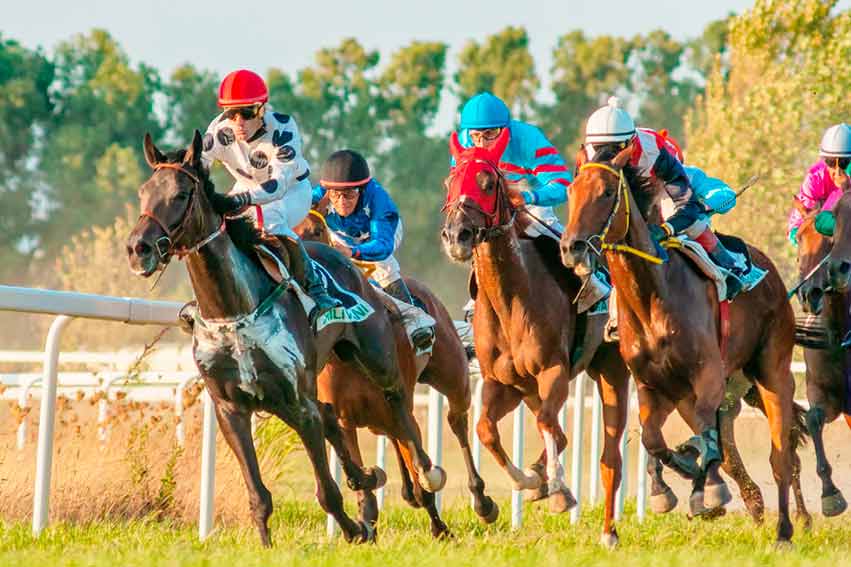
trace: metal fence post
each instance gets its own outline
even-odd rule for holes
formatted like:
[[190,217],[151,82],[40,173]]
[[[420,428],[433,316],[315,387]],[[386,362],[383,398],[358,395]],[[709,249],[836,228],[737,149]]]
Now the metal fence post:
[[646,449],[641,441],[641,429],[639,425],[638,461],[637,468],[636,505],[637,516],[639,523],[645,519],[646,515],[647,487],[647,476],[648,454]]
[[65,326],[74,319],[66,315],[59,315],[54,320],[50,327],[46,341],[42,385],[42,395],[40,411],[35,484],[34,488],[32,529],[34,536],[38,536],[46,526],[48,520],[49,500],[53,451],[57,381],[59,350],[62,332]]
[[595,505],[599,497],[600,481],[600,444],[602,420],[602,403],[600,397],[598,388],[594,386],[592,395],[591,440],[591,445],[589,458],[590,462],[589,481],[589,501],[591,505]]
[[[524,403],[520,403],[514,411],[513,420],[513,463],[519,469],[523,470],[524,440],[525,426],[524,428],[525,407]],[[512,507],[511,526],[513,530],[519,529],[522,525],[523,507],[523,496],[522,491],[512,489]]]
[[[471,449],[474,466],[477,472],[481,473],[481,442],[478,436],[476,429],[479,420],[481,416],[482,406],[482,392],[484,383],[484,379],[480,377],[476,382],[474,388],[472,401],[473,405],[472,443]],[[471,506],[475,506],[475,496],[471,496]]]
[[213,401],[205,387],[203,394],[203,415],[202,448],[199,529],[199,536],[202,540],[208,537],[213,531],[214,515],[214,499],[217,425]]
[[[329,466],[334,480],[339,487],[341,484],[342,470],[341,463],[337,454],[333,448],[329,448],[330,455]],[[335,519],[331,514],[327,514],[326,525],[326,532],[329,538],[333,538],[337,532],[337,524]]]
[[[387,437],[382,435],[377,436],[376,455],[377,466],[386,471],[386,455]],[[377,506],[380,511],[383,507],[385,492],[385,487],[383,486],[376,491]]]
[[576,376],[574,394],[573,437],[571,472],[571,489],[576,500],[576,505],[571,511],[571,523],[577,523],[580,518],[582,494],[582,466],[584,430],[584,413],[585,387],[587,374],[583,372]]
[[[437,466],[442,466],[443,413],[444,397],[441,393],[430,387],[429,394],[428,423],[428,452],[433,464]],[[441,512],[441,491],[435,494],[435,505],[438,511]]]

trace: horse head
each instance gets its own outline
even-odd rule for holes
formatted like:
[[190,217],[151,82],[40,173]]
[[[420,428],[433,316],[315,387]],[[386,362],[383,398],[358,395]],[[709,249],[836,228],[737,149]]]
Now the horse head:
[[311,241],[315,241],[330,245],[331,241],[330,232],[324,216],[318,209],[312,208],[302,222],[295,226],[293,229],[302,240]]
[[[202,141],[200,133],[196,130],[189,148],[164,154],[155,146],[149,134],[144,137],[144,156],[153,171],[150,177],[139,189],[141,213],[135,226],[128,238],[126,247],[131,270],[138,275],[149,277],[158,269],[167,265],[173,255],[181,256],[199,247],[221,233],[220,223],[208,200],[207,191],[213,188],[201,163]],[[217,231],[210,234],[211,227],[219,227]]]
[[833,247],[831,251],[831,259],[829,263],[829,274],[831,287],[840,292],[844,293],[848,288],[851,281],[851,193],[846,191],[839,200],[834,208],[835,225],[833,239]]
[[616,243],[626,238],[628,227],[628,203],[631,195],[622,170],[627,163],[633,150],[632,144],[617,153],[609,163],[587,161],[586,153],[581,150],[577,155],[578,173],[571,186],[568,202],[568,221],[561,239],[561,251],[563,263],[580,275],[593,272],[603,243]]
[[508,144],[510,133],[506,127],[490,148],[471,147],[463,148],[458,139],[457,133],[453,133],[450,140],[450,151],[456,163],[445,182],[447,197],[443,209],[446,216],[441,236],[445,251],[450,258],[456,261],[465,262],[471,258],[473,249],[477,244],[504,232],[513,223],[514,211],[508,200],[504,178],[498,167],[499,161]]

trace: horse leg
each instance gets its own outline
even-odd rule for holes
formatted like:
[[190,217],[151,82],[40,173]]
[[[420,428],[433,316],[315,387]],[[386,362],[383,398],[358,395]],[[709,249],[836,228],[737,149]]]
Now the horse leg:
[[[747,472],[736,444],[734,432],[734,421],[741,411],[741,400],[736,400],[731,408],[719,412],[719,422],[720,440],[723,460],[722,465],[723,470],[735,481],[739,488],[741,496],[747,508],[755,523],[760,524],[764,521],[764,502],[760,488]],[[711,508],[718,505],[718,501],[710,499],[707,493],[707,506]]]
[[537,425],[543,439],[546,451],[547,465],[547,489],[551,512],[558,513],[566,512],[576,505],[576,501],[565,482],[564,469],[559,459],[560,453],[566,448],[567,439],[558,420],[558,413],[566,400],[568,393],[570,377],[562,365],[556,365],[539,373],[537,377],[542,404],[540,410],[537,414]]
[[794,382],[790,371],[791,347],[778,352],[780,345],[776,339],[779,335],[775,334],[760,354],[757,386],[763,404],[770,428],[772,445],[770,460],[774,477],[778,487],[778,507],[777,544],[784,544],[790,542],[794,530],[789,514],[789,491],[793,469],[791,433],[794,412],[793,407]]
[[622,460],[620,449],[620,442],[627,423],[629,404],[629,372],[620,357],[606,356],[600,362],[588,368],[589,375],[596,380],[599,394],[603,407],[603,419],[605,431],[603,451],[600,462],[601,477],[605,493],[604,518],[600,542],[605,547],[612,548],[616,546],[619,540],[614,521],[616,491],[621,482]]
[[273,509],[271,494],[262,481],[251,431],[250,413],[241,411],[229,404],[219,402],[214,405],[217,421],[224,437],[238,461],[249,493],[249,501],[253,519],[257,527],[262,544],[266,547],[271,547],[271,539],[268,521]]
[[[686,450],[697,450],[700,460],[700,473],[693,482],[693,490],[690,499],[690,508],[693,516],[713,517],[721,513],[721,508],[732,500],[732,496],[719,471],[723,459],[719,442],[718,411],[724,399],[726,380],[720,372],[722,361],[708,360],[697,373],[693,381],[695,436],[685,443]],[[707,501],[711,507],[706,506]]]
[[[379,512],[376,498],[373,489],[367,488],[357,489],[359,512],[359,519],[369,525],[374,527],[377,522]],[[357,435],[357,429],[353,427],[346,427],[341,430],[344,445],[353,463],[357,468],[362,470],[363,466],[363,461],[359,446]]]
[[275,413],[296,431],[300,437],[313,466],[316,483],[316,494],[318,502],[325,512],[332,515],[340,527],[346,542],[374,541],[374,532],[371,526],[361,522],[356,522],[349,517],[344,510],[341,492],[330,471],[326,452],[324,431],[321,415],[315,401],[302,397],[295,408],[275,408]]
[[482,414],[477,425],[476,430],[481,442],[491,453],[499,465],[504,469],[511,479],[515,490],[534,490],[541,484],[542,479],[537,473],[524,471],[515,466],[502,446],[497,425],[502,418],[517,407],[523,396],[521,392],[515,388],[490,379],[485,379],[482,394]]
[[468,487],[474,498],[474,510],[481,520],[487,524],[493,523],[498,517],[499,509],[496,503],[484,493],[485,484],[475,467],[469,441],[468,420],[468,407],[464,405],[459,406],[454,404],[450,397],[449,402],[448,423],[461,448],[468,474]]
[[[378,467],[363,468],[359,458],[357,464],[350,453],[351,444],[344,442],[344,435],[336,415],[331,404],[318,402],[319,409],[322,416],[323,425],[325,436],[337,454],[341,462],[347,478],[347,485],[352,491],[375,490],[385,485],[387,478],[385,472]],[[356,439],[354,445],[357,449]]]
[[398,455],[400,459],[400,470],[407,470],[403,474],[409,473],[414,479],[411,486],[416,507],[423,507],[429,515],[431,523],[431,530],[433,538],[438,538],[451,537],[451,533],[446,525],[440,517],[436,505],[434,493],[424,489],[421,483],[416,479],[418,472],[413,462],[413,459],[409,449],[406,445],[394,439],[394,444]]
[[647,463],[647,472],[651,482],[650,506],[652,511],[657,514],[665,514],[673,510],[677,506],[678,500],[672,489],[665,481],[663,477],[663,465],[660,459],[650,456]]
[[414,482],[408,468],[413,469],[413,464],[409,465],[406,461],[401,449],[401,445],[395,439],[391,439],[394,450],[396,454],[400,475],[402,480],[401,495],[403,499],[413,508],[421,508],[422,504],[418,502],[414,493]]
[[832,479],[832,468],[827,458],[823,438],[823,429],[826,422],[826,413],[823,404],[818,401],[807,411],[806,420],[808,430],[812,438],[816,456],[817,473],[822,483],[822,492],[821,497],[823,514],[828,517],[837,516],[846,510],[847,504],[841,492],[835,485]]

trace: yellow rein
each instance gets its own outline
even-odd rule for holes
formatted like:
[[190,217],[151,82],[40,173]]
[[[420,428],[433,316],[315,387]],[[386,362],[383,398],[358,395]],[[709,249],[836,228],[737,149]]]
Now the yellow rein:
[[[376,269],[376,263],[359,260],[353,258],[349,258],[351,262],[362,270],[367,278],[370,278]],[[329,240],[331,230],[324,215],[314,209],[310,209],[309,214],[320,220],[329,234]]]
[[[612,167],[602,163],[588,162],[579,167],[580,172],[588,168],[596,168],[605,170],[617,176],[619,180],[618,190],[619,196],[625,201],[626,223],[626,231],[628,234],[630,218],[630,204],[626,181],[622,170],[618,171]],[[601,235],[601,249],[632,254],[649,262],[659,265],[663,263],[663,259],[628,245],[615,243],[606,243],[605,239],[608,233],[611,223],[609,223],[604,229]],[[660,244],[665,248],[678,248],[682,246],[681,242],[674,238],[668,238]]]

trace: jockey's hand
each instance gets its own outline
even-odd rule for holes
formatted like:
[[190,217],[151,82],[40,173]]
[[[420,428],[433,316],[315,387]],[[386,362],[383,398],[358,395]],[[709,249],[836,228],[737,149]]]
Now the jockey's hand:
[[512,206],[519,208],[525,206],[527,203],[523,196],[523,191],[515,187],[507,186],[507,196]]
[[243,192],[225,195],[220,193],[213,192],[210,196],[210,201],[213,208],[217,213],[222,215],[240,212],[251,205],[251,199],[249,193]]
[[353,254],[351,248],[342,242],[336,240],[332,240],[331,244],[333,248],[334,248],[348,258],[351,258]]

